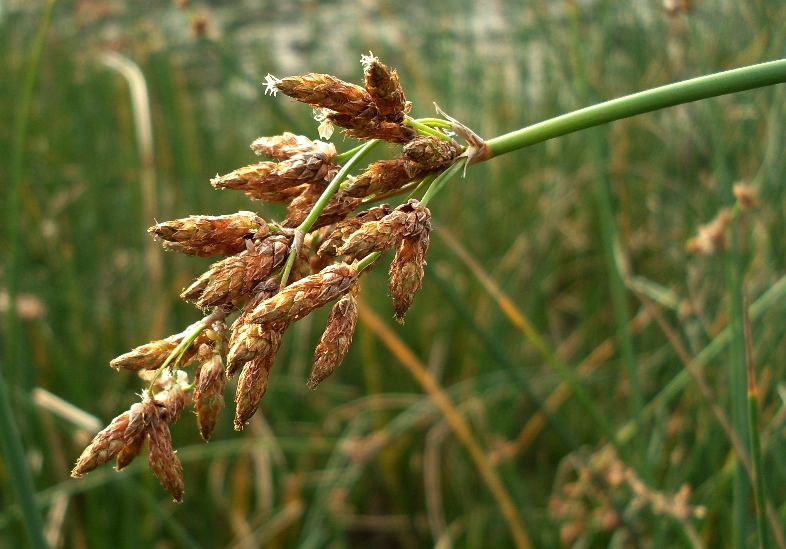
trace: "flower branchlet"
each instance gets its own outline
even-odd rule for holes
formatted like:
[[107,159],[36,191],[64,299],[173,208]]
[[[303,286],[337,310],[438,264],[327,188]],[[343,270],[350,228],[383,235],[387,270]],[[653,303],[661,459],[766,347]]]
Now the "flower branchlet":
[[[334,302],[323,334],[315,349],[313,369],[306,384],[312,389],[331,375],[347,355],[358,320],[359,278],[378,262],[386,250],[396,249],[389,273],[396,320],[402,322],[422,281],[431,225],[427,203],[446,179],[464,162],[472,162],[485,145],[473,132],[454,119],[417,121],[408,117],[412,105],[406,98],[397,73],[371,54],[362,58],[364,85],[351,84],[331,75],[312,73],[278,79],[268,74],[265,93],[279,92],[314,107],[324,140],[336,125],[348,136],[371,141],[360,148],[339,155],[334,144],[291,133],[255,139],[250,148],[266,159],[210,180],[215,188],[240,190],[252,199],[288,205],[286,216],[280,223],[266,220],[251,210],[216,216],[196,215],[156,224],[147,231],[167,250],[198,256],[222,256],[180,294],[209,314],[182,332],[138,347],[110,361],[111,367],[138,371],[151,385],[142,398],[98,433],[76,462],[71,476],[78,477],[115,458],[118,471],[126,467],[148,446],[148,464],[161,484],[179,502],[183,496],[183,469],[172,446],[169,424],[176,422],[192,406],[200,436],[207,442],[219,428],[227,380],[237,377],[234,428],[241,431],[258,409],[269,384],[271,370],[288,327],[315,311]],[[352,215],[362,205],[435,181],[421,201],[412,198],[395,208],[383,203]],[[371,163],[354,176],[349,173],[380,140],[403,146],[396,157]],[[196,363],[193,383],[189,383],[188,367]],[[452,135],[464,137],[467,147],[456,142]],[[237,315],[229,325],[228,315]]]

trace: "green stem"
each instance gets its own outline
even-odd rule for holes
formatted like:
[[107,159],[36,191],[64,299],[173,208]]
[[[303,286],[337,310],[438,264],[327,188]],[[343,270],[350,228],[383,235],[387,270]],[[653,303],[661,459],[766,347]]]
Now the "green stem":
[[363,145],[341,169],[331,182],[315,204],[307,217],[297,228],[305,234],[307,234],[315,223],[330,200],[337,191],[340,185],[347,177],[351,171],[371,150],[381,143],[381,140],[375,139]]
[[718,73],[660,87],[619,98],[582,109],[494,138],[486,142],[490,152],[489,158],[510,152],[557,137],[617,120],[677,105],[718,96],[786,82],[786,59],[783,59]]
[[431,184],[420,202],[425,206],[444,186],[466,163],[466,158],[459,158],[457,161],[439,175]]
[[179,366],[183,355],[193,344],[196,339],[203,331],[214,323],[224,319],[227,314],[224,310],[219,308],[209,315],[188,327],[183,334],[183,338],[176,348],[172,351],[164,362],[157,370],[149,385],[149,391],[152,396],[155,383],[166,368],[175,361],[175,365]]
[[[729,389],[732,425],[739,439],[743,442],[749,440],[751,435],[748,431],[749,420],[747,406],[745,362],[745,346],[743,328],[743,312],[738,297],[742,294],[741,273],[744,268],[738,248],[738,223],[731,226],[731,243],[729,251],[724,256],[726,286],[729,303],[730,327],[733,333],[729,348]],[[732,481],[732,538],[734,547],[742,547],[748,536],[750,483],[742,464],[738,461],[734,469]],[[748,457],[750,460],[749,449],[745,448]]]
[[429,174],[421,180],[413,190],[408,195],[407,199],[414,198],[418,195],[423,188],[430,186],[432,182],[437,178],[437,174]]
[[[338,190],[341,184],[347,177],[351,171],[372,149],[381,143],[381,140],[375,139],[370,141],[359,148],[351,151],[356,151],[352,157],[345,163],[314,205],[306,219],[296,228],[295,234],[301,236],[307,234],[311,229],[331,199]],[[280,287],[283,289],[287,284],[289,276],[295,260],[299,252],[300,246],[293,241],[291,249],[284,268],[282,272]]]
[[350,159],[360,151],[366,144],[362,144],[349,150],[339,154],[332,161],[337,164],[341,164]]
[[364,258],[358,263],[357,268],[358,272],[361,272],[376,261],[376,259],[384,252],[380,251],[371,253]]
[[428,125],[424,124],[419,120],[409,118],[405,118],[403,122],[404,125],[412,127],[418,130],[422,133],[426,135],[432,136],[446,141],[450,141],[453,139],[444,133],[434,129]]
[[[5,279],[8,297],[8,306],[6,318],[6,368],[16,365],[21,366],[20,360],[19,329],[16,305],[19,277],[20,223],[21,193],[24,176],[24,157],[30,112],[39,69],[47,34],[56,0],[49,0],[44,8],[38,30],[33,42],[29,64],[22,84],[10,165],[10,178],[6,209],[8,248]],[[5,381],[4,372],[0,372],[0,448],[4,457],[8,480],[18,501],[31,547],[38,549],[50,547],[44,536],[44,525],[35,499],[36,489],[33,477],[29,469],[21,436],[14,419],[14,411]]]
[[749,427],[754,487],[754,497],[756,513],[756,519],[760,545],[761,549],[769,549],[770,545],[766,524],[766,500],[763,461],[761,445],[758,395],[756,380],[755,364],[753,354],[752,328],[749,313],[749,302],[747,292],[743,292],[743,315],[745,350],[747,373],[747,388]]

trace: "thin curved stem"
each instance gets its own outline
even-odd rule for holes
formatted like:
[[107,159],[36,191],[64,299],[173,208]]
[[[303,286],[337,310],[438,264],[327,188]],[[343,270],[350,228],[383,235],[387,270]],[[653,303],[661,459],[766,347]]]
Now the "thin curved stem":
[[422,133],[442,140],[450,141],[453,139],[444,133],[434,129],[430,126],[426,124],[422,123],[422,121],[410,118],[406,118],[403,122],[404,125],[412,127],[418,130]]
[[[345,163],[339,171],[314,205],[306,219],[295,229],[295,234],[305,235],[309,232],[331,199],[338,190],[341,184],[347,177],[351,171],[372,149],[381,143],[381,140],[375,139],[370,141],[359,148],[351,151],[356,151],[352,157]],[[280,286],[282,289],[287,285],[289,276],[296,257],[299,252],[299,247],[293,243],[282,274]]]
[[557,137],[595,126],[677,105],[718,96],[786,82],[786,59],[722,72],[660,87],[630,95],[595,105],[535,124],[513,132],[496,137],[486,142],[491,154],[485,160]]
[[382,141],[375,139],[362,146],[345,165],[341,169],[334,178],[315,204],[307,217],[297,228],[304,233],[308,233],[317,220],[329,201],[337,191],[340,185],[347,177],[351,171],[362,159],[368,153]]
[[225,310],[218,308],[214,312],[188,327],[184,332],[182,341],[177,346],[169,355],[162,365],[158,367],[155,374],[151,380],[148,389],[151,395],[153,394],[154,385],[164,370],[168,367],[175,361],[175,365],[179,365],[185,352],[189,349],[200,334],[214,323],[224,319],[227,314]]

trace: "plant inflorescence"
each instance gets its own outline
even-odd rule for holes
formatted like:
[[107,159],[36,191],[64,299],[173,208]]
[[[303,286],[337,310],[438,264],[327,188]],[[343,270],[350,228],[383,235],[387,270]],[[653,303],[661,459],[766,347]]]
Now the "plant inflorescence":
[[[199,256],[221,256],[180,295],[208,314],[179,334],[139,346],[111,361],[111,367],[138,371],[150,384],[138,401],[98,433],[76,462],[71,476],[79,477],[112,459],[120,471],[139,455],[147,440],[150,468],[176,501],[183,501],[183,470],[172,445],[169,424],[176,422],[187,405],[193,407],[202,439],[209,441],[224,403],[225,382],[237,376],[235,429],[241,430],[257,410],[268,386],[269,374],[285,332],[293,323],[334,301],[323,336],[316,347],[308,386],[312,389],[333,373],[348,351],[357,322],[359,281],[387,250],[396,249],[389,271],[389,289],[398,322],[402,322],[421,284],[431,225],[427,203],[457,169],[488,154],[484,142],[453,118],[418,120],[409,117],[411,103],[406,98],[396,73],[372,55],[362,57],[364,86],[354,85],[330,75],[312,73],[284,78],[267,77],[267,92],[279,92],[313,106],[322,139],[329,139],[335,126],[366,144],[340,155],[333,144],[290,133],[257,139],[250,145],[254,152],[269,159],[212,179],[215,188],[242,190],[250,199],[288,205],[283,222],[266,220],[250,210],[222,216],[197,215],[157,224],[148,230],[168,250]],[[356,176],[349,174],[374,146],[383,141],[403,146],[396,158],[373,162]],[[409,192],[411,196],[396,207],[379,202]],[[192,382],[184,368],[195,365]],[[467,142],[463,146],[453,138],[458,135]]]

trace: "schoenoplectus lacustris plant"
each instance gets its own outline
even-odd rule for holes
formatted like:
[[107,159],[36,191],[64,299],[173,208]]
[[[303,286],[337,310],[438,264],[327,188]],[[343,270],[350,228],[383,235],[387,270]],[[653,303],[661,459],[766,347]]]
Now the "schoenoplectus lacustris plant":
[[[156,224],[148,230],[169,251],[219,258],[180,295],[207,314],[183,332],[143,345],[110,361],[113,368],[135,370],[149,383],[138,401],[99,432],[77,461],[71,475],[77,478],[114,459],[120,471],[139,455],[147,442],[149,467],[176,502],[183,499],[184,485],[182,467],[171,442],[170,427],[188,406],[194,409],[201,438],[209,441],[224,403],[226,381],[237,377],[234,427],[240,431],[255,413],[267,388],[270,372],[287,328],[316,310],[332,304],[324,333],[316,347],[308,387],[313,388],[330,376],[347,354],[358,319],[357,298],[362,278],[392,249],[388,283],[397,321],[403,322],[422,281],[431,228],[430,203],[448,180],[471,165],[558,136],[619,119],[683,103],[786,81],[786,61],[772,62],[669,85],[586,108],[487,141],[437,108],[439,118],[413,119],[397,73],[370,55],[362,57],[363,85],[352,84],[326,74],[312,73],[284,78],[266,77],[267,93],[280,93],[312,106],[322,142],[291,133],[255,139],[250,148],[265,159],[212,179],[214,188],[240,190],[253,200],[287,205],[286,217],[282,221],[267,220],[250,210],[222,216],[197,215]],[[383,140],[401,147],[398,156],[362,165],[365,156]],[[329,140],[336,127],[347,136],[366,142],[342,153]]]

